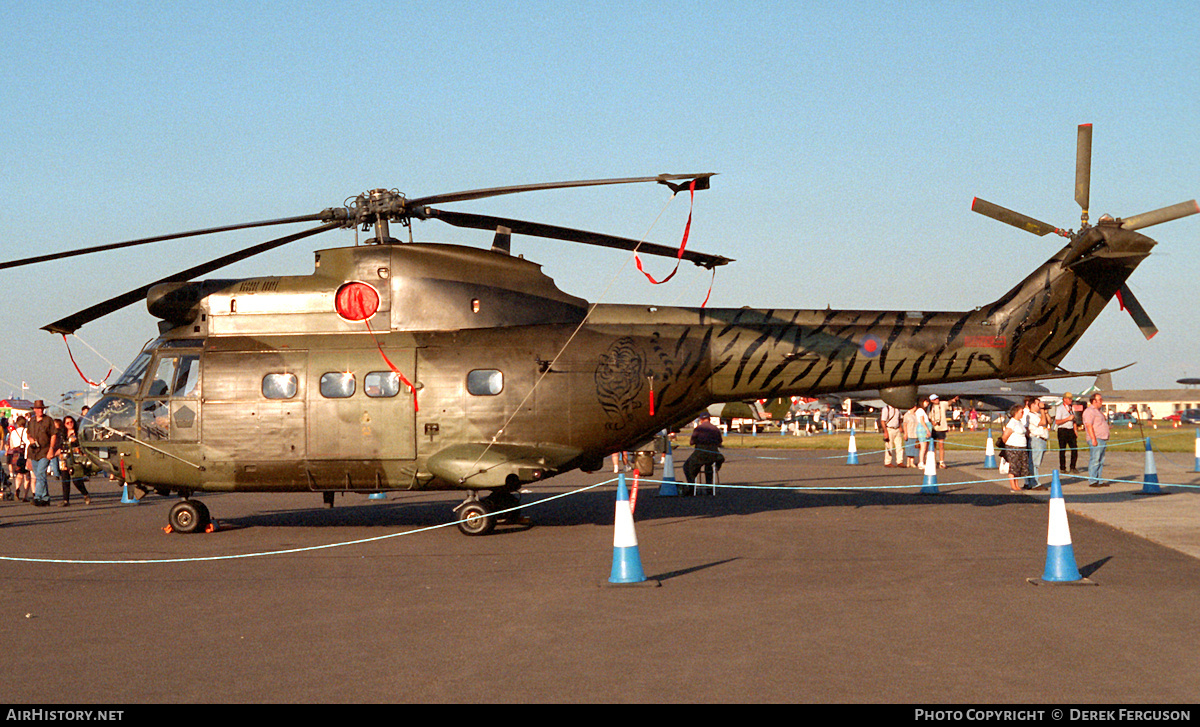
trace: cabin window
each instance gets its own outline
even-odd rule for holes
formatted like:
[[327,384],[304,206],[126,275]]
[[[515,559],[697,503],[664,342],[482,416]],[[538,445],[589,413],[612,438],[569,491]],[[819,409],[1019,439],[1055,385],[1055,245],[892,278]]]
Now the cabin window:
[[498,395],[503,389],[503,373],[498,370],[473,370],[467,374],[467,390],[471,395],[482,396],[491,396]]
[[347,398],[353,395],[355,391],[355,379],[353,374],[348,372],[328,372],[321,376],[319,386],[321,395],[327,398]]
[[262,395],[269,399],[290,399],[296,395],[298,388],[298,382],[295,374],[287,373],[272,373],[264,376],[262,382]]
[[369,372],[364,378],[364,391],[368,397],[380,398],[395,397],[399,392],[400,384],[399,377],[395,372],[387,371]]

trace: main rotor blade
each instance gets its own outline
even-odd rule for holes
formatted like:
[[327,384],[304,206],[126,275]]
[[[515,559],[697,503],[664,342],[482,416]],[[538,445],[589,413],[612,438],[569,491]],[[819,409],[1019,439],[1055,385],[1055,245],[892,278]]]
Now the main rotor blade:
[[1151,339],[1158,331],[1145,310],[1140,304],[1126,284],[1122,284],[1117,294],[1121,307],[1127,310],[1147,340]]
[[1081,206],[1085,223],[1089,208],[1091,153],[1092,143],[1092,124],[1080,124],[1077,135],[1077,155],[1075,189],[1075,200]]
[[85,324],[146,298],[147,293],[153,286],[168,282],[183,282],[252,256],[319,233],[340,227],[341,222],[332,222],[304,231],[255,245],[160,279],[85,309],[53,323],[43,326],[43,330],[64,335],[72,333]]
[[981,199],[976,197],[973,201],[971,209],[976,212],[1027,231],[1039,236],[1043,236],[1050,233],[1066,234],[1058,228],[1035,219]]
[[[716,173],[703,173],[701,174],[663,174],[652,177],[623,178],[558,182],[487,188],[434,195],[408,200],[407,207],[412,208],[428,205],[449,203],[524,192],[578,187],[653,182],[665,183],[677,180],[706,180]],[[698,184],[697,189],[707,188],[707,183],[703,186]]]
[[1200,208],[1196,200],[1191,200],[1149,212],[1123,219],[1121,227],[1125,229],[1134,230],[1147,227],[1198,213]]
[[[641,242],[632,239],[526,221],[468,213],[454,212],[427,207],[413,212],[416,218],[435,218],[452,225],[467,228],[487,230],[496,230],[501,227],[509,228],[511,233],[588,244],[674,258],[679,256],[679,249],[653,243]],[[733,261],[728,258],[685,250],[681,258],[710,269]]]
[[98,252],[169,240],[210,234],[227,231],[301,222],[322,220],[328,213],[318,213],[292,217],[222,226],[144,238],[49,254],[0,263],[0,269],[16,267]]

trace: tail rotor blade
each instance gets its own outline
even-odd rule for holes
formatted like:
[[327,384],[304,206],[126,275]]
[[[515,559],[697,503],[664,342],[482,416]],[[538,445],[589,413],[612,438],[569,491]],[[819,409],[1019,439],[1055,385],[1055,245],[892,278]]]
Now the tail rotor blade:
[[986,201],[976,197],[973,201],[971,209],[976,212],[1027,231],[1039,236],[1043,236],[1050,233],[1065,234],[1060,229],[1046,223]]
[[1151,339],[1158,331],[1143,307],[1139,303],[1127,284],[1123,284],[1117,294],[1119,302],[1122,308],[1127,310],[1147,340]]
[[1082,124],[1078,127],[1077,144],[1076,178],[1075,183],[1075,199],[1082,209],[1083,217],[1083,223],[1086,224],[1088,217],[1090,190],[1090,178],[1092,135],[1092,124]]
[[1200,213],[1200,207],[1195,199],[1149,212],[1122,219],[1121,228],[1132,230],[1143,228],[1177,219],[1194,214]]

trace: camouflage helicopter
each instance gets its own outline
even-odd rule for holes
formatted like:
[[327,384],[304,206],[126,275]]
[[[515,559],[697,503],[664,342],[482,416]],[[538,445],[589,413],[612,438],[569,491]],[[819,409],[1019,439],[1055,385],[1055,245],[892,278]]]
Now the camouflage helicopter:
[[[1040,235],[1055,231],[1069,242],[1016,287],[994,302],[964,312],[721,309],[592,304],[560,290],[538,265],[510,254],[513,233],[671,256],[710,268],[730,263],[728,258],[527,221],[443,210],[434,205],[547,189],[656,181],[689,193],[709,187],[710,174],[595,180],[493,188],[410,199],[394,191],[374,190],[319,213],[141,239],[4,263],[5,267],[201,234],[286,223],[319,222],[313,228],[253,246],[156,281],[43,327],[63,335],[142,298],[159,321],[159,337],[145,347],[90,412],[83,425],[82,443],[90,459],[140,490],[180,495],[167,518],[175,532],[201,531],[211,516],[194,494],[203,491],[320,492],[331,505],[333,493],[457,489],[466,497],[456,508],[459,530],[472,536],[492,532],[500,511],[518,507],[520,488],[577,468],[595,472],[609,453],[628,449],[715,403],[878,388],[885,401],[906,407],[925,383],[1070,374],[1058,364],[1112,297],[1118,294],[1149,336],[1153,327],[1124,282],[1156,243],[1135,230],[1200,211],[1194,201],[1129,218],[1087,221],[1091,125],[1080,126],[1076,197],[1084,211],[1079,232],[1060,229],[978,199],[974,210]],[[359,226],[375,232],[372,244],[316,251],[313,275],[189,281],[251,255],[329,230]],[[412,221],[430,219],[495,233],[491,249],[411,241]],[[393,221],[409,227],[409,243],[389,237]]]

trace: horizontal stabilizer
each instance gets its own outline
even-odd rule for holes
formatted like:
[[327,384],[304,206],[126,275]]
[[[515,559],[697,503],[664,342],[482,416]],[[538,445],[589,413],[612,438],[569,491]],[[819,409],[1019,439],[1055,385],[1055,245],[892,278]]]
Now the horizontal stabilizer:
[[1074,372],[1062,370],[1054,373],[1005,378],[1004,380],[1009,382],[1022,381],[1045,380],[1104,375],[1109,374],[1126,369],[1136,364],[1136,361],[1117,368],[1104,369],[1091,371]]

